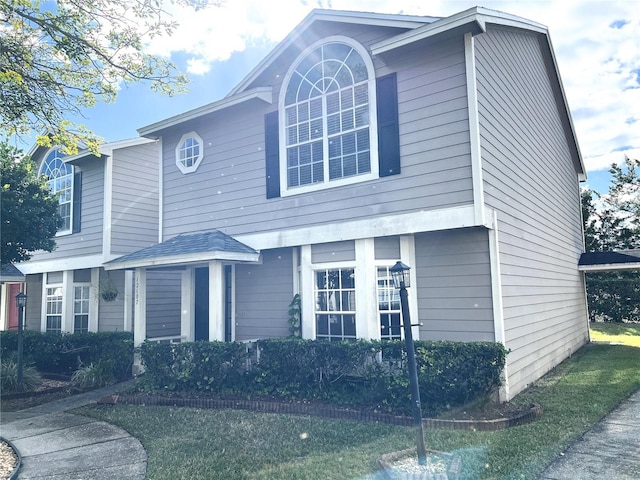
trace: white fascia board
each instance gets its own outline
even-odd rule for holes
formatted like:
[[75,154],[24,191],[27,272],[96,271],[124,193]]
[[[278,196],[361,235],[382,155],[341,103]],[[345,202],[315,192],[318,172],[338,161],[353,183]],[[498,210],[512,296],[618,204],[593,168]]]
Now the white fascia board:
[[165,266],[178,266],[212,261],[216,260],[225,261],[258,263],[260,260],[260,253],[229,252],[221,251],[213,251],[182,255],[176,255],[127,261],[114,263],[110,263],[103,265],[106,270],[118,270],[138,268],[145,268]]
[[138,132],[141,137],[146,137],[155,138],[154,134],[159,131],[205,115],[220,111],[245,102],[255,99],[261,100],[268,104],[272,103],[272,87],[260,87],[232,96],[227,96],[222,99],[183,113],[160,121],[138,129]]
[[593,272],[607,272],[611,271],[634,270],[640,270],[640,260],[639,262],[627,263],[602,264],[590,265],[579,265],[578,270],[586,273]]
[[479,225],[476,221],[475,209],[474,205],[415,212],[320,225],[270,232],[242,235],[233,235],[236,240],[255,249],[260,250],[316,244],[321,239],[322,243],[390,236],[404,235],[425,232],[477,226],[492,228],[493,224],[493,210],[487,209],[484,225]]
[[498,25],[524,29],[539,33],[547,34],[547,29],[544,25],[513,15],[480,7],[475,7],[442,19],[414,30],[377,43],[372,46],[372,54],[377,55],[445,32],[452,29],[474,22],[478,25],[482,32],[486,32],[487,24],[494,24]]
[[[112,142],[104,143],[100,145],[99,151],[101,155],[110,156],[112,155],[114,150],[155,142],[153,139],[137,137],[135,138]],[[88,156],[95,156],[87,149],[83,149],[76,154],[62,158],[64,163],[72,163]]]
[[288,47],[297,41],[314,22],[319,21],[388,27],[408,29],[416,29],[427,23],[437,21],[441,17],[428,17],[370,13],[346,11],[316,9],[311,12],[239,83],[227,96],[233,96],[244,90],[249,85],[271,65],[275,59],[281,55]]
[[84,269],[101,267],[105,259],[101,253],[96,255],[93,255],[50,260],[24,262],[20,264],[20,269],[25,275],[30,274],[36,274],[48,272]]
[[486,26],[482,23],[477,14],[477,8],[473,8],[442,19],[413,30],[376,43],[372,45],[371,49],[372,55],[378,55],[445,32],[452,29],[475,21],[483,32],[486,31]]

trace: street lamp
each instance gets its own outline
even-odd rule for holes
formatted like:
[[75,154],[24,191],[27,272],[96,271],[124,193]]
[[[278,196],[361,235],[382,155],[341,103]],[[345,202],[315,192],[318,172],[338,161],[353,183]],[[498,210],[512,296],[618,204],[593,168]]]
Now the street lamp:
[[24,311],[27,301],[27,295],[20,291],[15,297],[16,305],[18,309],[18,334],[17,357],[18,355],[17,364],[17,388],[18,392],[23,391],[23,337],[24,315]]
[[426,464],[426,455],[419,388],[414,343],[413,341],[410,316],[408,304],[408,296],[407,287],[410,287],[410,267],[399,261],[394,266],[389,269],[395,288],[399,289],[406,351],[407,351],[408,369],[411,390],[414,424],[416,429],[417,443],[418,462],[421,466]]

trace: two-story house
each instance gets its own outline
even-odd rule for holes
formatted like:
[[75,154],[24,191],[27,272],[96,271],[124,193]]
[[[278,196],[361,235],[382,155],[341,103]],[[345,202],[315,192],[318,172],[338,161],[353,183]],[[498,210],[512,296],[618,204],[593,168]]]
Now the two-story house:
[[302,337],[335,340],[401,338],[399,301],[390,281],[389,268],[399,259],[413,269],[409,296],[417,339],[503,342],[509,350],[503,399],[512,397],[588,341],[585,284],[577,264],[583,248],[579,185],[585,173],[547,28],[532,21],[482,8],[473,8],[445,18],[313,10],[226,98],[139,129],[140,135],[160,143],[160,243],[105,263],[107,272],[134,271],[136,288],[134,337],[137,345],[149,336],[147,322],[159,322],[148,310],[148,278],[156,272],[180,272],[181,307],[173,320],[181,339],[244,340],[288,335],[288,306],[295,294],[301,294]]
[[[36,252],[30,261],[19,264],[26,277],[27,306],[25,310],[26,328],[33,330],[62,333],[108,331],[131,331],[133,324],[133,274],[125,271],[105,272],[102,263],[158,242],[158,193],[159,187],[158,146],[155,141],[143,138],[103,144],[98,157],[85,150],[74,156],[63,156],[58,149],[35,146],[29,153],[39,167],[38,174],[47,176],[50,189],[58,195],[60,213],[63,223],[56,237],[56,247],[53,252]],[[156,288],[156,295],[161,298],[171,298],[166,292]],[[158,282],[163,282],[171,277],[166,275]],[[154,302],[151,308],[163,308]],[[173,304],[180,297],[174,295]]]

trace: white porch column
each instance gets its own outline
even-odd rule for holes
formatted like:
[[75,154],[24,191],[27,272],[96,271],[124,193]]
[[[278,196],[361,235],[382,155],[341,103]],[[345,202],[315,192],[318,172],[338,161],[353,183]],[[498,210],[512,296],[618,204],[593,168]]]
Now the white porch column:
[[371,340],[380,339],[379,319],[377,317],[377,294],[375,286],[377,285],[377,273],[375,263],[375,246],[373,237],[365,239],[355,240],[355,248],[356,264],[355,268],[356,276],[356,332],[357,338],[367,339]]
[[134,326],[134,346],[137,347],[141,345],[146,338],[146,289],[147,273],[145,268],[136,268],[135,273],[135,290],[134,315],[135,319]]
[[131,270],[125,270],[124,291],[124,302],[123,331],[131,332],[133,328],[134,320],[133,314],[134,310],[134,300],[135,296],[134,287],[134,272]]
[[99,309],[100,303],[99,299],[100,297],[99,292],[100,268],[91,268],[91,287],[89,293],[89,301],[90,305],[89,309],[88,328],[89,332],[99,332]]
[[316,339],[316,325],[314,313],[315,306],[314,291],[314,283],[315,281],[312,268],[311,245],[304,245],[300,247],[300,289],[302,317],[301,322],[302,326],[301,331],[303,339]]
[[220,261],[209,261],[209,341],[224,341],[224,307],[224,268]]
[[74,329],[74,289],[73,278],[74,270],[63,270],[62,288],[63,300],[62,304],[63,306],[61,331],[64,333],[73,333]]
[[182,272],[181,283],[181,341],[186,342],[191,342],[195,340],[195,282],[195,270],[192,268],[187,268]]

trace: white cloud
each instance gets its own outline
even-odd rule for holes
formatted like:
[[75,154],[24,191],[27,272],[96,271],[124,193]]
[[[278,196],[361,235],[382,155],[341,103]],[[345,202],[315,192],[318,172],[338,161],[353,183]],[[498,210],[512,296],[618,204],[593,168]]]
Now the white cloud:
[[[483,6],[528,18],[549,27],[568,101],[572,112],[580,146],[588,170],[606,169],[612,161],[620,161],[624,154],[620,149],[628,146],[628,155],[637,157],[640,146],[640,85],[638,81],[640,65],[640,12],[636,3],[625,0],[596,1],[574,0],[540,0],[536,1],[484,0]],[[150,52],[168,56],[179,52],[187,56],[187,73],[198,75],[206,74],[215,62],[227,60],[234,52],[239,52],[258,42],[275,42],[281,40],[314,8],[319,6],[337,9],[435,16],[447,16],[474,6],[474,1],[450,0],[432,0],[428,2],[413,0],[281,0],[272,3],[259,0],[227,0],[222,7],[196,12],[185,8],[175,9],[173,13],[180,26],[171,37],[156,39],[150,45]]]

